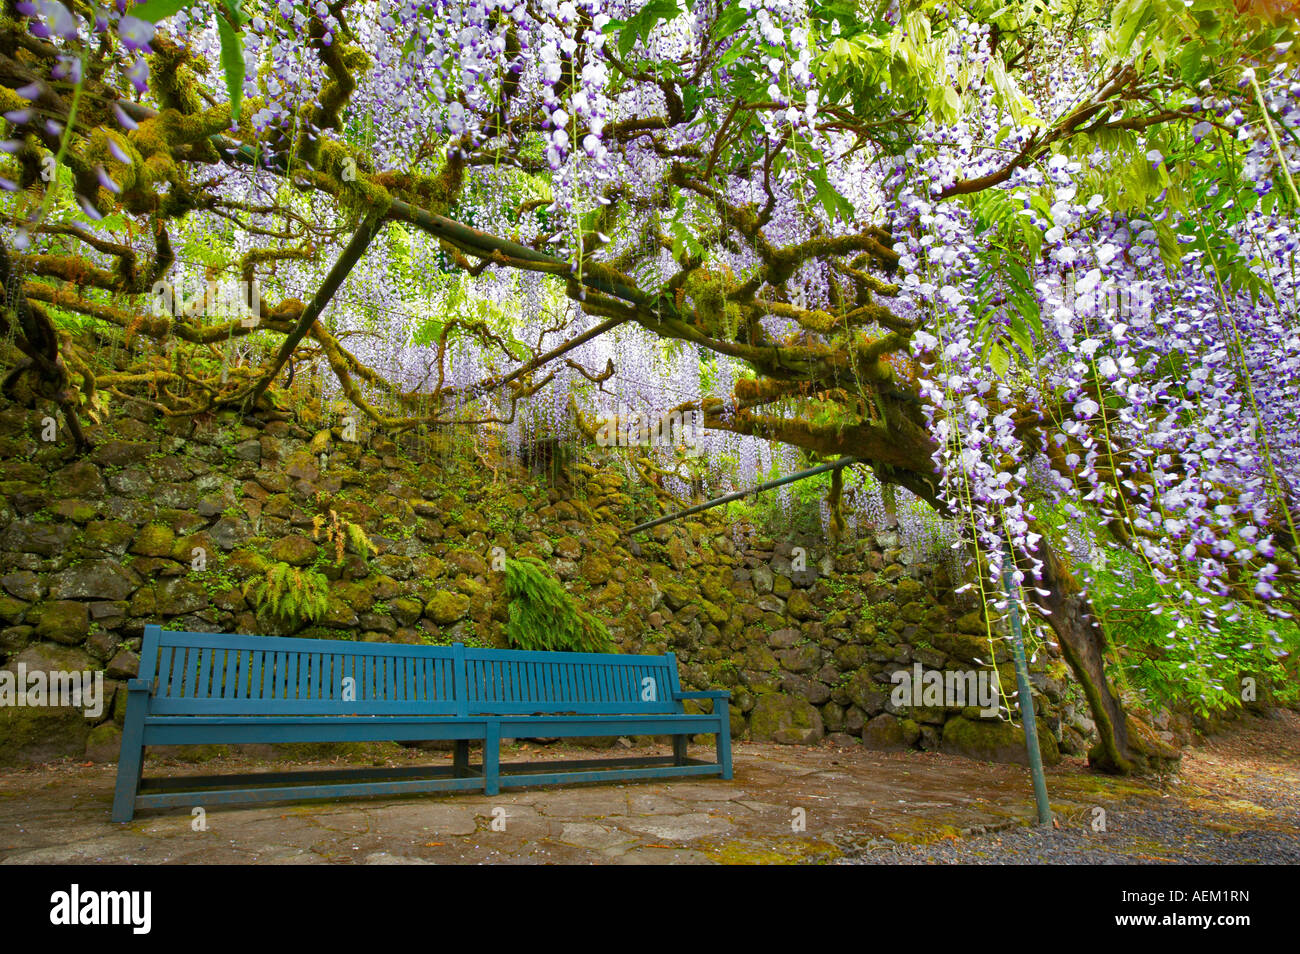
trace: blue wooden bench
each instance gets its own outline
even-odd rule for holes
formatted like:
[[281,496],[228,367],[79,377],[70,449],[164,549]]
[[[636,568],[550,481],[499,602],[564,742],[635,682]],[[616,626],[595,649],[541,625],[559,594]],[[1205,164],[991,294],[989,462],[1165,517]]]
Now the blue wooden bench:
[[[675,655],[643,656],[474,649],[458,643],[442,647],[166,631],[146,625],[138,677],[130,680],[112,818],[129,822],[137,809],[472,789],[495,795],[504,787],[700,775],[732,777],[728,692],[683,692],[679,683]],[[455,749],[451,765],[141,779],[146,746],[452,740]],[[672,736],[672,756],[500,765],[499,742],[503,738],[631,736]],[[704,762],[687,757],[687,739],[696,733],[716,736],[716,761]],[[683,702],[711,699],[712,713],[686,713]],[[469,742],[483,742],[482,764],[470,765]]]

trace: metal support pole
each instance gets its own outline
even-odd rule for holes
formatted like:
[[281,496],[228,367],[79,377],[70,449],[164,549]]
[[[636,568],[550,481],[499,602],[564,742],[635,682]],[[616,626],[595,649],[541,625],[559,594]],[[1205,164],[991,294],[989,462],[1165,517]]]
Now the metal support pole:
[[1011,568],[1015,563],[1010,543],[1005,541],[1002,574],[1010,618],[1014,664],[1017,678],[1018,698],[1025,734],[1027,754],[1033,783],[1039,825],[1051,825],[1052,817],[1046,788],[1044,770],[1038,742],[1036,719],[1017,603],[1014,596]]
[[748,495],[775,488],[822,473],[842,468],[859,461],[854,457],[845,457],[836,461],[788,476],[764,483],[748,489],[717,498],[636,526],[627,531],[629,535],[666,523],[730,502],[741,499]]
[[362,220],[326,276],[321,285],[306,306],[291,333],[287,335],[269,369],[261,378],[251,394],[249,405],[254,406],[288,360],[299,343],[322,313],[334,294],[341,285],[363,254],[382,224],[380,216],[372,213]]

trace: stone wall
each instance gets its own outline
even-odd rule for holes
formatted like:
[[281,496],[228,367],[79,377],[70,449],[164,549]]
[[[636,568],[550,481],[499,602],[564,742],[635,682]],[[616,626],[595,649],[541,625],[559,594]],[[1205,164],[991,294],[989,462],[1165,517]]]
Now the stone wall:
[[[104,671],[112,700],[97,723],[70,709],[0,706],[0,762],[32,762],[63,756],[116,759],[125,702],[124,680],[135,673],[143,627],[421,643],[505,644],[501,575],[488,565],[493,547],[544,559],[580,602],[607,622],[622,652],[676,652],[687,687],[731,689],[734,736],[806,744],[829,734],[883,748],[914,746],[998,759],[1023,759],[1023,736],[1015,727],[962,708],[894,706],[890,675],[899,668],[966,669],[990,658],[983,616],[955,596],[948,570],[906,552],[894,530],[884,529],[831,551],[822,539],[754,541],[742,549],[715,514],[654,530],[634,545],[621,531],[655,512],[649,492],[611,463],[578,462],[560,490],[511,463],[423,447],[419,453],[361,429],[356,436],[290,419],[249,422],[230,414],[197,421],[166,420],[137,404],[90,431],[96,448],[76,460],[63,433],[42,441],[42,414],[0,404],[0,668]],[[329,608],[317,623],[293,626],[256,614],[242,588],[274,562],[315,568],[329,580]],[[1066,698],[1063,664],[1044,655],[1035,674],[1045,755],[1082,751],[1087,722]],[[367,559],[349,547],[340,563],[312,521],[331,521],[330,511],[364,528],[376,552]],[[998,657],[1004,687],[1014,687],[1008,662]],[[807,553],[804,569],[791,559],[797,545]]]

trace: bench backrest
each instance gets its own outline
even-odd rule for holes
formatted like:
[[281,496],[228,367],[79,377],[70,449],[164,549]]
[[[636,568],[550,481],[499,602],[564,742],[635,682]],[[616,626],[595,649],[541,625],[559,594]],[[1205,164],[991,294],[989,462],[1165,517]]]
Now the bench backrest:
[[451,647],[164,631],[154,625],[146,626],[138,677],[151,683],[150,712],[161,715],[461,715],[551,713],[607,714],[666,713],[681,711],[674,695],[680,688],[674,655],[644,656],[475,649],[456,644]]
[[456,714],[461,709],[455,700],[456,669],[454,648],[327,640],[162,631],[158,626],[146,626],[138,677],[152,681],[151,712],[158,714],[212,715],[227,714],[341,715]]
[[674,697],[679,687],[675,656],[654,656],[477,649],[466,649],[468,704],[470,714],[495,713],[507,714],[573,712],[584,714],[672,713],[680,710]]

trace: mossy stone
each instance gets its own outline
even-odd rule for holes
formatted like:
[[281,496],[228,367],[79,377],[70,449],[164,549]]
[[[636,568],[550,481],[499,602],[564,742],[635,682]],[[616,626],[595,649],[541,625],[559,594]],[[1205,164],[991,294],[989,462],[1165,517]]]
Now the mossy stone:
[[237,549],[232,551],[225,557],[223,568],[233,580],[242,581],[263,574],[269,565],[267,561],[262,555],[247,549]]
[[794,590],[789,597],[786,608],[790,615],[802,620],[814,618],[817,613],[808,594],[802,590]]
[[969,662],[979,659],[987,662],[990,653],[988,639],[961,632],[937,632],[930,637],[935,648],[957,659]]
[[441,590],[432,597],[425,607],[424,614],[440,625],[450,625],[465,616],[471,604],[470,598],[462,594],[447,590]]
[[389,602],[390,609],[393,616],[401,626],[413,626],[423,613],[424,607],[419,600],[408,598],[400,597]]
[[702,599],[698,603],[712,624],[719,625],[725,623],[730,619],[730,615],[726,610],[710,600]]
[[686,586],[678,582],[672,581],[661,585],[665,600],[670,609],[675,612],[692,603],[695,599],[695,594]]
[[95,518],[99,512],[97,504],[83,500],[73,499],[62,499],[55,502],[52,507],[53,511],[57,514],[76,523],[83,524]]
[[598,586],[608,581],[611,577],[612,569],[608,560],[601,556],[594,554],[590,554],[580,562],[579,571],[583,579],[592,586]]
[[299,534],[293,534],[275,541],[268,550],[271,561],[282,562],[299,567],[313,564],[319,555],[319,549],[316,543],[307,536]]
[[0,594],[0,623],[8,625],[14,625],[22,622],[29,609],[29,605],[22,601],[6,595]]
[[[983,761],[1028,764],[1024,729],[1020,726],[999,720],[968,720],[960,716],[953,716],[944,723],[942,734],[942,746],[945,751]],[[1040,754],[1045,765],[1056,765],[1061,758],[1058,746],[1048,726],[1040,719],[1037,726]]]
[[87,736],[84,757],[90,762],[117,762],[120,753],[122,734],[121,728],[111,720],[93,728]]
[[85,459],[66,466],[51,476],[49,483],[49,489],[56,498],[71,498],[102,497],[105,492],[105,486],[98,467]]
[[74,601],[55,601],[34,608],[28,615],[28,621],[36,625],[36,633],[39,638],[50,640],[68,645],[77,645],[83,642],[89,631],[88,609],[85,603]]
[[174,548],[175,534],[170,528],[159,524],[148,524],[137,534],[130,548],[131,553],[144,556],[157,557],[170,557]]
[[824,727],[820,712],[805,699],[782,693],[768,693],[759,697],[750,718],[751,737],[756,741],[767,741],[785,744],[810,744],[818,741],[824,736]]
[[874,717],[863,727],[862,736],[863,743],[866,747],[877,750],[898,750],[906,747],[905,735],[900,720],[891,714],[882,712]]
[[81,710],[62,706],[7,706],[0,706],[0,764],[18,764],[47,761],[63,757],[80,757],[84,754],[89,727]]

